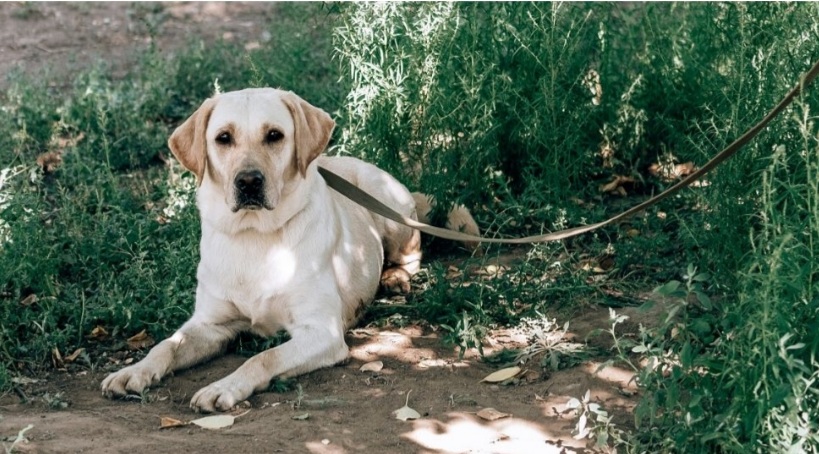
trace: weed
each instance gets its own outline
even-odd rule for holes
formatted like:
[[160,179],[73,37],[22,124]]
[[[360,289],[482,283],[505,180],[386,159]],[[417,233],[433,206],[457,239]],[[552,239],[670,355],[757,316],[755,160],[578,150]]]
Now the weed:
[[591,402],[591,394],[588,390],[581,399],[571,398],[566,404],[566,412],[574,412],[577,417],[577,422],[573,431],[574,438],[582,440],[587,438],[594,441],[593,449],[605,452],[617,452],[618,447],[630,448],[628,433],[619,428],[613,423],[609,414],[600,404]]

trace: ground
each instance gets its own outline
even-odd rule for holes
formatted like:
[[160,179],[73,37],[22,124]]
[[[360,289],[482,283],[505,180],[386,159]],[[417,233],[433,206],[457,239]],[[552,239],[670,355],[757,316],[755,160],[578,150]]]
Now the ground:
[[[635,388],[628,371],[610,367],[595,375],[600,358],[567,369],[545,373],[534,362],[531,373],[509,385],[498,385],[480,381],[498,367],[482,362],[475,351],[467,351],[461,360],[456,349],[444,345],[433,327],[412,326],[399,328],[366,327],[347,333],[352,353],[349,363],[298,377],[299,388],[255,395],[236,412],[241,414],[230,427],[211,431],[192,425],[160,429],[161,417],[187,422],[199,417],[187,407],[193,392],[233,371],[244,359],[235,353],[165,379],[159,387],[135,400],[109,400],[102,397],[98,387],[105,374],[145,354],[139,351],[114,353],[104,367],[91,370],[72,364],[19,384],[15,392],[0,396],[0,437],[7,449],[21,430],[32,425],[14,449],[21,452],[179,452],[180,448],[198,452],[310,452],[321,453],[366,452],[412,453],[477,452],[486,453],[583,452],[586,442],[571,437],[577,419],[564,409],[569,399],[590,392],[591,399],[614,413],[616,424],[627,428],[631,423],[629,412],[636,402]],[[103,58],[120,74],[133,65],[132,50],[145,48],[152,38],[161,50],[171,52],[191,35],[234,40],[251,47],[266,39],[265,31],[274,12],[269,4],[182,3],[165,5],[162,26],[151,31],[153,10],[149,4],[69,3],[29,4],[2,4],[0,12],[0,75],[16,67],[32,73],[46,67],[61,68],[55,84],[65,83],[73,73]],[[608,309],[591,307],[570,321],[569,335],[581,343],[594,328],[608,328]],[[527,343],[527,334],[513,331],[495,331],[487,338],[486,353]],[[392,413],[407,404],[422,414],[420,419],[400,422]],[[489,407],[509,415],[491,422],[478,416],[478,411]],[[377,372],[360,372],[362,364],[381,360],[385,367]],[[110,354],[102,349],[88,352],[93,355]],[[609,345],[595,340],[603,350]]]

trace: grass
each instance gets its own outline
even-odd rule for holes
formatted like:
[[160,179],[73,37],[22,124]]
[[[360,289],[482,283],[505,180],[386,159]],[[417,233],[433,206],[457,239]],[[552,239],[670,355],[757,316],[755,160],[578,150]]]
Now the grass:
[[[193,178],[170,159],[164,145],[170,131],[219,85],[223,90],[270,85],[292,89],[333,114],[339,125],[330,152],[363,157],[391,171],[410,187],[433,193],[441,210],[456,202],[470,207],[489,236],[534,233],[597,221],[670,184],[648,172],[654,162],[702,163],[766,113],[819,56],[819,11],[815,4],[543,4],[391,3],[387,4],[279,5],[270,44],[249,52],[224,42],[205,47],[194,40],[171,60],[150,48],[125,79],[114,80],[100,63],[58,90],[32,75],[14,73],[0,102],[0,126],[12,133],[0,136],[0,388],[9,388],[11,377],[42,371],[54,349],[100,346],[87,336],[99,325],[119,339],[147,329],[156,339],[168,334],[190,314],[193,298],[199,221],[192,203]],[[366,317],[376,323],[423,320],[440,328],[447,343],[477,349],[488,330],[581,311],[588,304],[614,307],[611,333],[618,347],[611,359],[635,368],[641,395],[633,434],[605,423],[582,430],[596,442],[633,452],[815,452],[819,450],[816,382],[819,317],[817,278],[819,219],[819,148],[815,86],[744,151],[706,178],[709,185],[693,189],[628,222],[561,243],[514,250],[494,247],[452,270],[444,254],[436,255],[415,282],[423,289],[399,305],[374,304]],[[627,294],[654,286],[675,311],[634,339],[623,338],[616,307],[636,302]],[[45,152],[60,153],[62,161],[55,171],[43,172],[35,161]],[[511,252],[519,257],[515,267],[488,270],[491,260]],[[599,190],[617,176],[635,180],[620,189],[627,197]],[[586,423],[603,411],[591,401],[576,400]],[[245,354],[282,341],[243,340],[237,348]],[[145,10],[147,30],[161,28],[162,10]],[[524,351],[552,348],[546,336]]]

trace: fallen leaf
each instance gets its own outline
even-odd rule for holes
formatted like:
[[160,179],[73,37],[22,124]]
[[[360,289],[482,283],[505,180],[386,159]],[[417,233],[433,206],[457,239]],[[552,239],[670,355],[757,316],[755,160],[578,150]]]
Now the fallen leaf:
[[52,172],[58,168],[61,164],[63,160],[60,152],[47,152],[39,155],[36,159],[37,164],[42,168],[43,172],[47,174]]
[[182,421],[174,418],[162,416],[160,422],[160,429],[184,426],[188,424],[188,423]]
[[497,383],[505,381],[513,378],[521,372],[521,367],[510,367],[503,369],[499,370],[487,376],[480,381],[484,382],[493,383]]
[[378,372],[382,370],[383,368],[383,362],[381,361],[372,361],[374,362],[369,362],[361,366],[360,371],[363,372]]
[[127,339],[127,343],[130,350],[139,350],[153,346],[155,344],[155,340],[151,336],[146,333],[146,330],[142,330],[141,332]]
[[446,277],[448,279],[455,279],[459,278],[463,276],[463,272],[461,270],[454,266],[449,266],[447,270]]
[[74,361],[86,350],[83,348],[77,348],[71,355],[67,356],[64,358],[64,362],[69,363]]
[[40,380],[27,377],[14,377],[11,379],[12,383],[13,383],[21,385],[34,384],[38,383]]
[[222,415],[217,415],[200,418],[189,422],[203,428],[214,430],[224,428],[234,425],[235,417],[231,415],[224,414]]
[[310,417],[309,413],[303,413],[305,414],[294,416],[292,416],[291,419],[296,420],[306,420]]
[[493,408],[484,408],[476,413],[477,416],[485,420],[492,421],[510,416],[510,414],[504,413],[497,410]]
[[81,132],[79,134],[73,137],[59,137],[55,139],[52,139],[51,144],[58,148],[66,148],[75,146],[85,138],[85,134]]
[[60,352],[58,348],[56,347],[52,349],[52,362],[55,368],[57,369],[61,369],[65,367],[64,361]]
[[543,374],[542,373],[535,370],[527,370],[522,374],[522,378],[528,383],[531,383],[536,382],[542,379],[543,378]]
[[626,194],[625,190],[622,186],[625,184],[635,183],[635,178],[628,176],[616,175],[612,181],[608,183],[599,186],[598,191],[604,193],[608,193],[615,192],[621,195],[625,195]]
[[405,405],[405,406],[395,411],[394,414],[397,419],[404,421],[410,420],[414,420],[420,418],[421,416],[417,411]]
[[86,337],[90,339],[101,340],[107,338],[109,334],[105,328],[99,325],[97,325],[92,331],[90,335]]
[[655,163],[648,167],[649,173],[656,177],[658,177],[667,182],[680,179],[696,171],[697,169],[696,165],[691,161],[683,163],[676,164],[672,161],[669,161],[663,164],[659,163]]
[[23,306],[30,306],[34,304],[38,301],[37,295],[32,293],[23,299],[20,303]]
[[393,412],[394,416],[398,419],[404,421],[417,419],[421,417],[420,413],[413,409],[408,406],[409,394],[411,393],[411,389],[407,394],[406,399],[405,406]]

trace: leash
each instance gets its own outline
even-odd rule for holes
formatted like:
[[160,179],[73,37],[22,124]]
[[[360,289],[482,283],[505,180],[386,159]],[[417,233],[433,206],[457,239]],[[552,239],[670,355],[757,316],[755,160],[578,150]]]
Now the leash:
[[520,244],[555,241],[571,237],[595,230],[618,221],[647,209],[683,189],[732,156],[749,142],[789,105],[819,74],[819,60],[811,69],[802,76],[794,88],[760,121],[715,156],[702,167],[663,192],[623,212],[601,222],[567,229],[547,234],[508,239],[486,238],[466,234],[456,231],[424,224],[413,219],[403,216],[372,196],[336,174],[322,167],[317,168],[330,187],[356,203],[373,212],[393,221],[416,229],[427,234],[451,240],[473,242]]

